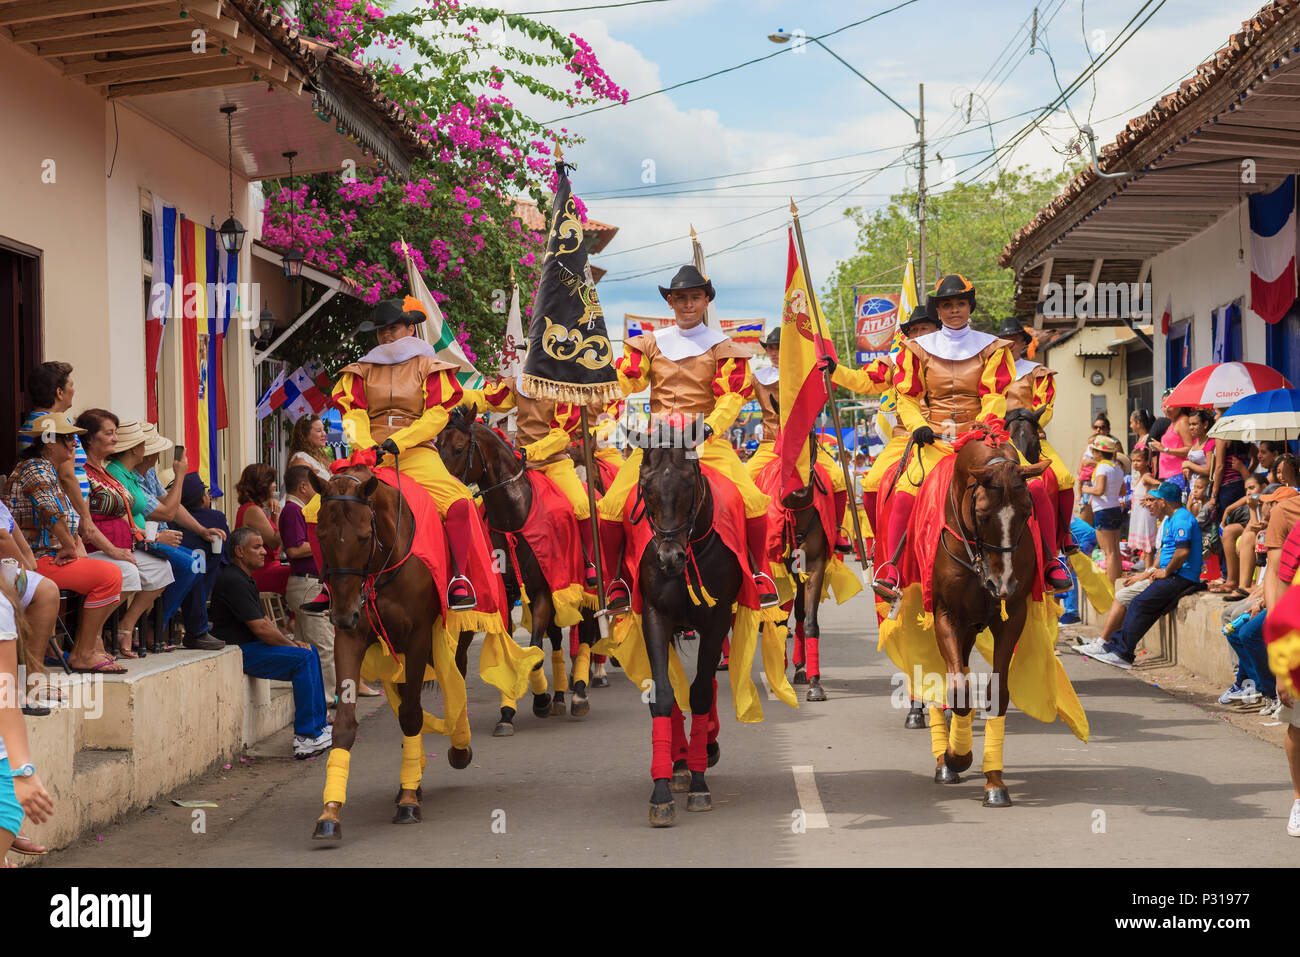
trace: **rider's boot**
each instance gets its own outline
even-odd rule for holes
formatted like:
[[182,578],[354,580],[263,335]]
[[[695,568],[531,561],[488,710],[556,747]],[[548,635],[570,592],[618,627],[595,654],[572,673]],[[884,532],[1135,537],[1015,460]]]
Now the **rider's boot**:
[[775,583],[767,572],[768,562],[767,537],[767,519],[765,515],[746,518],[746,535],[747,545],[750,556],[754,582],[758,589],[760,607],[765,608],[779,604]]
[[601,555],[605,574],[610,578],[606,592],[606,611],[613,613],[626,612],[630,607],[630,593],[627,585],[622,576],[622,553],[624,541],[624,529],[622,523],[600,518],[599,523]]
[[449,581],[446,599],[447,608],[456,611],[472,610],[477,607],[477,599],[472,585],[462,572],[470,567],[470,550],[473,539],[472,523],[479,520],[477,513],[472,510],[472,502],[466,498],[453,503],[443,520],[457,574]]
[[589,519],[578,519],[578,528],[583,550],[584,564],[584,574],[585,586],[590,589],[597,588],[596,568],[593,560],[594,552],[592,539],[591,524]]
[[1070,529],[1073,515],[1074,497],[1074,487],[1058,488],[1056,503],[1058,541],[1059,547],[1063,550],[1073,545]]
[[309,613],[324,613],[329,611],[331,607],[331,597],[328,585],[323,585],[321,590],[316,597],[300,604],[299,610]]
[[1072,580],[1061,559],[1057,556],[1058,540],[1056,523],[1057,515],[1040,477],[1029,480],[1028,485],[1034,508],[1035,517],[1038,521],[1043,554],[1044,574],[1044,586],[1047,591],[1057,594],[1068,591],[1072,586]]
[[834,547],[838,552],[850,554],[853,550],[853,545],[844,530],[844,522],[848,497],[848,491],[835,491],[833,497],[833,507],[837,522],[837,540]]
[[892,557],[896,548],[907,532],[908,523],[915,504],[915,495],[901,490],[895,490],[894,497],[885,544],[885,562],[876,568],[873,583],[873,591],[886,601],[892,603],[900,597],[900,578],[897,568],[893,565]]

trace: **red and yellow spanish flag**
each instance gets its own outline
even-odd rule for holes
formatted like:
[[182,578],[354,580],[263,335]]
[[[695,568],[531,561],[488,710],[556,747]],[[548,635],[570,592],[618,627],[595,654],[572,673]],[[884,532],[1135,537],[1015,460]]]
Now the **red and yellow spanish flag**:
[[1278,688],[1285,691],[1293,698],[1300,697],[1300,584],[1289,587],[1274,608],[1270,609],[1264,621],[1264,635],[1270,669],[1276,679]]
[[782,315],[779,372],[780,431],[777,442],[783,496],[807,486],[810,480],[810,454],[809,437],[815,426],[815,420],[827,404],[828,394],[825,374],[817,368],[822,356],[836,357],[834,347],[820,332],[822,325],[813,293],[808,284],[806,271],[798,256],[792,228],[789,233],[787,280]]

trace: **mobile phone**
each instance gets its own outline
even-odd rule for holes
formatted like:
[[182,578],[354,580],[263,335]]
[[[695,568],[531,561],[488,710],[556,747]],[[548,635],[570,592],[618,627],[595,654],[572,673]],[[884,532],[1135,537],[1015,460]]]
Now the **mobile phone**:
[[184,457],[184,446],[180,445],[176,445],[174,448],[174,462],[178,462]]

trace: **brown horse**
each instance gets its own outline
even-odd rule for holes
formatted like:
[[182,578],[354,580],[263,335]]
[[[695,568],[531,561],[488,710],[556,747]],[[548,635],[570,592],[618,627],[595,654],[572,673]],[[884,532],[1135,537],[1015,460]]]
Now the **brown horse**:
[[[524,527],[533,505],[532,487],[527,479],[524,459],[496,432],[478,420],[469,406],[455,408],[436,445],[445,467],[465,485],[474,484],[480,489],[493,546],[500,556],[511,554],[507,535],[517,533]],[[539,718],[567,713],[564,687],[567,683],[561,629],[554,624],[555,610],[552,594],[539,563],[522,535],[515,539],[513,560],[507,559],[502,570],[509,599],[519,598],[521,583],[529,598],[531,621],[531,646],[541,648],[545,638],[550,637],[556,690],[553,697],[546,691],[541,662],[537,665],[534,700],[532,713]],[[575,676],[571,714],[577,718],[589,714],[590,702],[587,692],[587,680]],[[502,697],[501,715],[493,736],[514,735],[515,701]],[[579,636],[586,655],[599,633],[594,619],[588,612],[579,627]],[[516,582],[516,564],[523,583]]]
[[957,453],[952,478],[945,494],[945,523],[933,567],[933,615],[935,635],[946,668],[945,695],[954,715],[947,749],[936,760],[935,780],[939,783],[957,783],[974,758],[969,743],[974,689],[967,665],[978,634],[987,626],[994,637],[993,671],[997,693],[996,714],[987,720],[985,731],[985,807],[1008,807],[1012,802],[1002,779],[1001,742],[1009,700],[1008,672],[1012,654],[1026,624],[1028,603],[1037,573],[1036,537],[1028,526],[1034,510],[1026,480],[1042,474],[1051,464],[1020,465],[1013,447],[992,437],[967,441]]
[[[705,780],[705,769],[717,763],[720,752],[710,718],[716,701],[716,677],[724,640],[732,624],[732,607],[740,591],[742,570],[738,559],[713,528],[714,496],[683,431],[664,427],[646,447],[640,470],[636,504],[628,517],[634,524],[645,521],[652,536],[641,555],[636,584],[642,603],[642,629],[653,679],[647,696],[652,720],[652,778],[654,782],[649,811],[650,823],[656,827],[672,826],[677,818],[671,791],[689,782],[687,811],[711,811],[711,795]],[[697,634],[696,675],[690,686],[691,729],[686,769],[672,767],[674,693],[669,678],[669,644],[677,633]],[[714,604],[695,603],[689,596],[703,588],[715,599]],[[688,566],[696,581],[688,581]]]
[[[342,763],[342,790],[334,784],[336,751],[348,759],[357,733],[356,695],[365,648],[378,640],[371,618],[376,613],[395,651],[405,656],[405,680],[399,687],[400,699],[397,715],[404,739],[404,765],[409,751],[423,760],[421,737],[425,716],[420,700],[426,665],[432,662],[434,626],[441,612],[440,592],[426,566],[419,559],[408,560],[415,530],[414,516],[396,490],[380,481],[367,467],[354,467],[338,472],[325,482],[313,474],[309,477],[321,500],[317,529],[325,566],[321,572],[332,593],[331,619],[336,629],[335,662],[340,693],[333,731],[333,747],[327,772],[327,799],[312,838],[341,840],[340,813],[346,789],[347,763]],[[419,823],[422,786],[399,787],[393,823]],[[449,746],[447,756],[451,767],[464,770],[472,759],[467,723],[463,724],[465,747]],[[460,634],[455,660],[463,678],[471,632]]]
[[[785,563],[797,585],[793,606],[796,639],[795,652],[804,651],[804,660],[796,661],[792,685],[809,684],[806,700],[812,702],[825,701],[827,697],[821,683],[819,663],[819,635],[818,612],[822,597],[824,580],[830,557],[830,543],[827,539],[819,511],[815,505],[815,494],[830,495],[830,490],[822,488],[820,475],[813,469],[809,486],[783,497],[781,504],[786,511],[785,537],[788,550]],[[816,461],[817,449],[815,440],[811,435],[812,463]]]

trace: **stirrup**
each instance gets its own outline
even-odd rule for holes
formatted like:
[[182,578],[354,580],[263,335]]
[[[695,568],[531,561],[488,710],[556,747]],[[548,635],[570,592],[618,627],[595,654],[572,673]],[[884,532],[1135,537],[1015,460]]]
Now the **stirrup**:
[[307,613],[321,613],[328,612],[331,608],[331,595],[328,587],[323,587],[319,593],[314,598],[302,603],[298,607],[299,610]]
[[447,605],[450,610],[457,611],[472,610],[477,607],[477,600],[471,582],[463,576],[457,575],[449,581],[447,592]]
[[606,592],[606,606],[604,610],[605,614],[620,614],[630,609],[630,592],[627,585],[620,577],[610,582]]
[[[1060,558],[1054,558],[1044,573],[1044,586],[1054,594],[1060,594],[1068,592],[1074,585],[1064,564]],[[1052,584],[1049,577],[1053,567],[1059,574],[1063,576],[1063,580],[1056,585]]]
[[[897,570],[892,563],[886,562],[876,569],[873,577],[872,588],[876,595],[892,605],[898,602],[901,596],[901,590],[897,583],[898,575]],[[886,570],[893,571],[894,582],[884,580],[882,576]]]
[[767,608],[776,606],[780,604],[775,583],[771,577],[765,572],[758,572],[753,574],[753,579],[758,590],[759,596],[760,608]]

